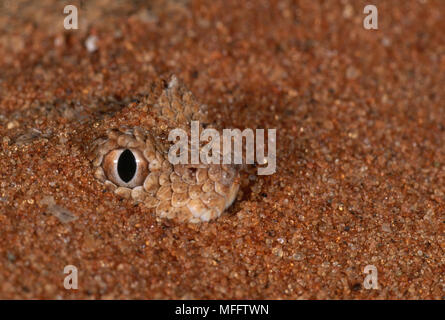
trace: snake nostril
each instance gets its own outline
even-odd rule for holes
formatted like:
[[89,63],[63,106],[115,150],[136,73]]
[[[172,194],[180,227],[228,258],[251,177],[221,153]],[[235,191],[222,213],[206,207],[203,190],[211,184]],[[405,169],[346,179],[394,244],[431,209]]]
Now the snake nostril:
[[118,160],[117,171],[119,175],[119,176],[123,181],[127,183],[132,180],[136,172],[137,166],[136,159],[132,152],[130,150],[126,149],[127,150],[123,151]]

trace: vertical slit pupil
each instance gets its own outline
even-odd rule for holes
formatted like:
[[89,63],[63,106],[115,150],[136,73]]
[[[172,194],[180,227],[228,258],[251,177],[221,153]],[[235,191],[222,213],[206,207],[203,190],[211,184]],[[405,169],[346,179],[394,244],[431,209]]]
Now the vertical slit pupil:
[[120,178],[126,183],[128,183],[134,176],[136,172],[137,166],[136,160],[134,155],[133,154],[130,150],[126,149],[126,150],[122,152],[119,158],[117,167],[117,171],[119,175]]

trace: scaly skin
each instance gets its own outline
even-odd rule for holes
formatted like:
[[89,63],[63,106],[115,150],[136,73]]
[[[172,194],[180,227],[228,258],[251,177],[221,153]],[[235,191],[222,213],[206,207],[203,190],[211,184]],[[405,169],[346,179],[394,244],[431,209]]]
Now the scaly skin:
[[[197,103],[192,94],[173,76],[168,83],[162,80],[154,83],[149,94],[141,102],[128,106],[111,118],[98,125],[99,130],[104,130],[104,136],[94,140],[91,146],[91,158],[95,177],[119,196],[133,200],[141,204],[148,211],[153,210],[158,217],[195,223],[214,219],[220,216],[235,200],[239,187],[239,171],[237,166],[233,165],[199,164],[180,164],[172,165],[168,159],[168,151],[172,143],[167,138],[170,130],[177,128],[190,132],[190,125],[192,120],[199,120],[201,131],[203,123],[208,123],[204,106]],[[112,183],[111,170],[114,150],[129,149],[143,157],[140,174],[144,176],[139,183],[129,185]]]

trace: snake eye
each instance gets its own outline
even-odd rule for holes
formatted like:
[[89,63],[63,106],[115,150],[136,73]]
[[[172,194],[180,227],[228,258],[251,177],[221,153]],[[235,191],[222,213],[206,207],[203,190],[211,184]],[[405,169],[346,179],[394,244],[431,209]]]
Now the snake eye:
[[111,151],[105,156],[103,166],[104,171],[109,180],[119,186],[131,188],[142,185],[148,173],[148,165],[146,160],[140,151],[133,149],[118,149]]

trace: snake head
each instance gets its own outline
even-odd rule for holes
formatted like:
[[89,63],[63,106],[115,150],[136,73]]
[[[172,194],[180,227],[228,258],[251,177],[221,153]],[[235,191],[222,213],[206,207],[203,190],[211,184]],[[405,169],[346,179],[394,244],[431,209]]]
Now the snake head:
[[172,144],[167,138],[169,129],[186,127],[193,120],[201,117],[197,114],[201,108],[192,94],[173,76],[169,83],[160,83],[162,90],[159,90],[159,84],[154,86],[151,94],[139,103],[128,106],[102,124],[100,130],[105,130],[105,134],[99,138],[94,140],[90,158],[96,179],[118,196],[135,201],[148,211],[153,210],[158,217],[190,222],[210,221],[220,216],[235,200],[239,187],[239,173],[237,167],[231,165],[205,164],[172,164],[168,159],[168,152]]

